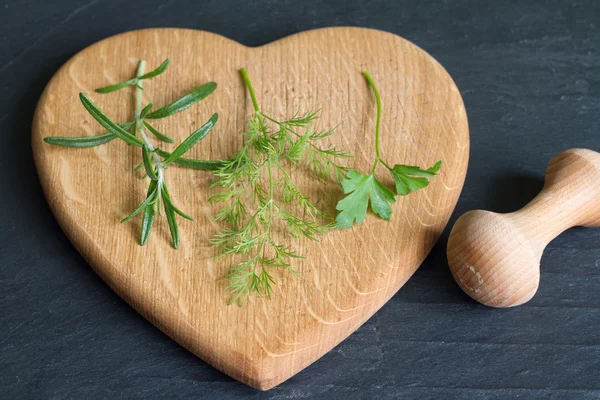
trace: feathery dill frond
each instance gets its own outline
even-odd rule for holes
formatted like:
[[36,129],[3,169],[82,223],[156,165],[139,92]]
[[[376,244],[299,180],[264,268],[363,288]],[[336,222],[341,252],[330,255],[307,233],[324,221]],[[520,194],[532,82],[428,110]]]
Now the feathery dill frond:
[[313,125],[319,114],[318,110],[295,115],[285,121],[278,121],[259,110],[255,95],[246,71],[242,69],[241,73],[254,105],[254,115],[248,120],[244,131],[245,143],[235,156],[215,172],[216,181],[211,186],[222,188],[220,192],[211,197],[211,202],[224,204],[217,215],[217,220],[228,222],[228,227],[214,236],[211,243],[220,249],[220,256],[232,256],[235,264],[226,276],[229,281],[228,289],[232,296],[230,303],[244,304],[249,296],[256,295],[270,297],[276,283],[271,271],[278,268],[297,274],[291,264],[292,260],[303,257],[288,243],[301,236],[313,241],[334,226],[331,219],[310,199],[300,190],[288,171],[290,166],[303,164],[323,179],[342,179],[347,169],[337,161],[349,156],[345,151],[333,148],[322,149],[317,143],[334,134],[334,129],[314,132]]

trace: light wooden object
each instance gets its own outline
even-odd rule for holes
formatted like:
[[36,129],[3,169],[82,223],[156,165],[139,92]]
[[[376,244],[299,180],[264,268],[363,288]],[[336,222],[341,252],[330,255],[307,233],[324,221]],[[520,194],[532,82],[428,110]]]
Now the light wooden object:
[[[37,170],[52,212],[76,248],[104,280],[143,316],[192,352],[231,376],[258,389],[268,389],[282,382],[325,354],[373,315],[412,275],[440,236],[460,194],[467,166],[469,145],[467,119],[459,91],[445,70],[430,56],[406,40],[386,32],[356,28],[330,28],[301,33],[258,48],[249,48],[215,34],[184,29],[152,29],[126,33],[101,41],[76,55],[57,72],[41,97],[35,116],[32,141]],[[211,174],[172,166],[166,176],[174,202],[197,219],[194,223],[180,219],[181,249],[172,249],[166,219],[158,218],[147,246],[139,246],[140,217],[126,224],[119,223],[145,196],[147,182],[131,172],[140,159],[139,151],[118,140],[92,149],[72,149],[49,146],[42,137],[93,135],[103,131],[79,103],[78,92],[84,92],[117,122],[131,119],[134,105],[132,88],[101,96],[92,89],[133,77],[139,59],[146,59],[149,71],[169,56],[171,64],[164,75],[144,83],[144,98],[160,107],[195,87],[213,79],[219,88],[205,100],[186,111],[158,122],[157,128],[180,141],[217,111],[220,116],[217,126],[188,156],[214,159],[232,156],[242,142],[245,119],[253,107],[237,70],[247,67],[262,109],[278,119],[300,110],[323,108],[316,129],[340,126],[331,143],[356,155],[348,164],[367,172],[374,155],[375,98],[360,72],[370,70],[383,96],[382,151],[388,161],[427,166],[442,158],[444,165],[430,186],[393,204],[393,218],[389,223],[370,215],[361,226],[328,234],[318,243],[302,240],[295,245],[307,258],[295,262],[294,268],[302,273],[301,280],[284,273],[274,275],[279,283],[271,300],[253,297],[245,307],[227,306],[226,281],[220,279],[231,265],[228,259],[213,260],[215,253],[208,241],[220,227],[214,220],[217,209],[206,202],[214,191],[209,188]],[[306,192],[331,213],[342,194],[338,185],[321,183],[300,169],[297,176]],[[393,188],[392,179],[382,174],[383,182]]]
[[450,234],[447,253],[451,271],[459,286],[475,300],[492,307],[513,307],[529,301],[537,291],[540,277],[540,259],[547,244],[565,230],[575,226],[600,226],[600,153],[584,149],[572,149],[557,154],[550,162],[547,168],[544,188],[539,195],[523,208],[513,213],[501,214],[480,210],[470,211],[458,219]]

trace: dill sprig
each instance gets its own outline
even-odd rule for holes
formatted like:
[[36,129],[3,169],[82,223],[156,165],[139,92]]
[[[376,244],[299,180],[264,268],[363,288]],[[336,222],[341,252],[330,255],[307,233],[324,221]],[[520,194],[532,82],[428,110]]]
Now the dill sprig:
[[136,105],[133,120],[122,123],[116,123],[103,112],[84,94],[80,93],[80,99],[84,107],[97,122],[106,129],[107,133],[94,136],[72,137],[48,137],[43,140],[50,144],[67,147],[82,148],[98,146],[118,138],[130,145],[140,148],[142,161],[133,171],[144,168],[146,177],[150,179],[146,198],[135,210],[120,222],[125,222],[143,212],[140,240],[141,246],[146,243],[150,235],[156,214],[161,215],[161,204],[166,216],[174,247],[179,248],[179,231],[176,214],[188,220],[194,219],[179,209],[174,203],[168,190],[165,178],[165,171],[171,162],[187,168],[203,170],[213,170],[221,168],[225,162],[220,160],[215,161],[184,158],[182,156],[209,133],[219,118],[216,113],[203,125],[191,134],[172,152],[165,151],[154,145],[148,138],[147,132],[164,142],[173,143],[172,139],[158,131],[149,121],[168,117],[186,109],[211,94],[216,88],[216,83],[210,82],[198,87],[172,103],[152,112],[152,103],[144,106],[142,100],[143,82],[164,73],[169,64],[168,58],[155,70],[144,74],[146,62],[142,59],[139,63],[136,76],[127,81],[97,89],[96,93],[109,93],[134,85]]
[[318,117],[318,110],[295,115],[285,121],[278,121],[261,111],[246,69],[240,69],[241,75],[252,101],[254,112],[244,132],[245,143],[233,158],[225,162],[215,173],[217,179],[212,186],[223,189],[210,198],[211,202],[225,203],[217,215],[216,219],[227,223],[228,227],[216,234],[210,242],[220,250],[220,256],[233,256],[235,264],[226,276],[229,281],[228,289],[232,296],[230,303],[244,303],[251,294],[270,297],[275,281],[271,272],[275,268],[282,268],[298,275],[291,265],[291,260],[303,257],[288,243],[292,240],[281,239],[281,233],[292,239],[302,237],[317,241],[319,236],[334,226],[329,217],[299,189],[288,170],[291,165],[305,164],[320,178],[340,180],[346,172],[346,168],[337,163],[337,159],[350,157],[344,150],[333,148],[320,148],[319,143],[333,134],[335,130],[313,131],[313,123]]

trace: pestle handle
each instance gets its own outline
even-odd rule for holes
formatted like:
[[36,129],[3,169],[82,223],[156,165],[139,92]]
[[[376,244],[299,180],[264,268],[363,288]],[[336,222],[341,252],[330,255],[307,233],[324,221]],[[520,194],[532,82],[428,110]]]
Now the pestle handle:
[[548,243],[565,230],[575,226],[600,226],[600,153],[585,149],[571,149],[562,152],[553,157],[547,166],[544,186],[542,190],[533,200],[520,210],[507,215],[521,230],[532,243],[536,247],[542,252]]
[[585,149],[572,149],[557,154],[547,166],[544,188],[532,201],[520,210],[505,215],[479,210],[468,212],[459,218],[451,232],[448,245],[448,260],[453,276],[464,291],[476,300],[490,306],[507,307],[524,303],[534,296],[539,284],[539,263],[544,249],[549,242],[565,230],[575,226],[600,226],[600,153]]

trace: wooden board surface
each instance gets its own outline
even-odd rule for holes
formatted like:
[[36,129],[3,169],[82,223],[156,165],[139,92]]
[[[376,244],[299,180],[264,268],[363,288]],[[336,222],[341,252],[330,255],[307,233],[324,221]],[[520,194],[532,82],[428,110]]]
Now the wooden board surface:
[[[153,29],[131,32],[108,38],[78,53],[57,72],[43,93],[34,117],[32,145],[40,180],[53,213],[76,248],[106,282],[148,320],[198,356],[233,377],[256,388],[267,389],[277,385],[315,361],[364,323],[399,289],[421,264],[447,223],[462,188],[467,167],[469,144],[467,119],[460,93],[447,73],[432,57],[406,40],[392,34],[360,28],[329,28],[305,32],[256,48],[248,48],[223,37],[205,32],[179,29]],[[323,108],[317,129],[340,125],[332,143],[355,154],[349,165],[365,172],[371,164],[374,151],[375,100],[360,71],[369,70],[380,88],[383,106],[381,146],[384,158],[393,163],[428,165],[441,158],[444,164],[440,174],[423,190],[397,200],[389,223],[370,215],[360,227],[329,233],[318,244],[301,239],[296,245],[307,258],[294,263],[302,278],[276,274],[278,284],[272,299],[253,298],[245,307],[227,306],[226,281],[220,280],[229,266],[227,258],[216,261],[208,241],[220,227],[214,220],[216,208],[207,204],[211,174],[175,167],[169,169],[167,178],[173,199],[197,221],[180,223],[182,245],[178,251],[171,247],[166,220],[159,219],[147,246],[138,246],[139,221],[123,224],[118,222],[144,199],[147,182],[130,172],[140,159],[139,152],[117,140],[100,147],[85,149],[58,148],[45,144],[42,137],[93,135],[103,131],[79,103],[78,92],[87,93],[113,120],[130,120],[134,110],[133,94],[129,89],[107,95],[94,94],[92,89],[130,78],[142,57],[151,69],[169,56],[172,62],[165,75],[145,83],[144,100],[162,106],[202,83],[213,80],[219,84],[217,91],[193,108],[161,122],[157,127],[179,141],[218,111],[221,118],[212,133],[192,150],[191,158],[222,158],[231,156],[242,142],[241,131],[252,106],[237,70],[246,66],[263,109],[280,118],[300,110]],[[311,196],[320,199],[325,208],[332,211],[342,192],[332,184],[318,183],[299,172],[298,178]],[[383,182],[391,187],[392,181],[381,175]]]

